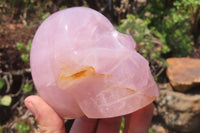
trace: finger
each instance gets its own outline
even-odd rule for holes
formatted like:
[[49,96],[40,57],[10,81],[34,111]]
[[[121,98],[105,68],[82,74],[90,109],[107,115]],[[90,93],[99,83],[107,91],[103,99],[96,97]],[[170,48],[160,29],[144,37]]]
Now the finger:
[[70,129],[70,133],[94,133],[96,129],[97,123],[98,122],[97,119],[90,119],[85,116],[83,117],[82,117],[78,119],[76,119],[72,126],[71,131]]
[[153,104],[149,104],[149,105],[137,111],[132,113],[133,114],[126,115],[125,120],[125,127],[123,133],[147,133],[148,131],[148,129],[150,125],[153,114],[154,105]]
[[30,96],[25,99],[25,104],[27,107],[33,114],[34,115],[38,125],[38,132],[43,133],[65,133],[64,121],[63,120],[51,107],[38,96]]
[[116,118],[111,118],[103,119],[99,120],[96,133],[119,133],[121,123],[122,117],[114,117]]

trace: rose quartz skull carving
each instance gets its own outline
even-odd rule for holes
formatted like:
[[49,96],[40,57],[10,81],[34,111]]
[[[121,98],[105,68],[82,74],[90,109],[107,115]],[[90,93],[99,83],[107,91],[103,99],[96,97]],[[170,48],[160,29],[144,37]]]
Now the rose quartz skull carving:
[[158,95],[157,87],[151,74],[149,69],[148,62],[139,54],[135,50],[135,43],[131,36],[117,32],[109,21],[101,14],[91,9],[82,7],[78,7],[74,8],[71,8],[54,13],[43,22],[37,31],[33,40],[31,51],[31,69],[34,82],[37,89],[41,97],[61,116],[68,119],[77,118],[85,115],[90,118],[105,118],[123,115],[133,112],[151,103]]

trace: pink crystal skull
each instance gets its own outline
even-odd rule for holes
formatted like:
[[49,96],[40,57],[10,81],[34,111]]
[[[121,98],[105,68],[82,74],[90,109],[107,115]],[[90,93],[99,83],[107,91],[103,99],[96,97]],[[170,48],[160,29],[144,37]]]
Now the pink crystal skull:
[[108,19],[96,11],[88,8],[80,7],[76,7],[63,10],[53,14],[43,22],[37,31],[34,37],[31,50],[31,69],[34,82],[37,89],[41,97],[62,117],[70,119],[77,118],[85,115],[90,118],[106,118],[124,115],[138,110],[151,103],[158,95],[158,90],[150,71],[147,61],[139,54],[135,50],[135,43],[131,36],[117,32]]

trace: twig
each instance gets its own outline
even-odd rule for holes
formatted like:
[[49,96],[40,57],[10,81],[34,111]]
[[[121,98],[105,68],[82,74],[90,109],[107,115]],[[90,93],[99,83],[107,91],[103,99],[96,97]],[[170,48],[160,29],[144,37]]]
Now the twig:
[[23,116],[21,116],[22,119],[26,119],[33,114],[28,110],[27,109]]
[[155,76],[156,77],[158,77],[165,69],[165,67],[162,67],[159,71]]
[[[5,80],[7,88],[6,91],[7,94],[10,90],[12,82],[13,84],[12,74],[8,73],[4,75],[3,78]],[[9,80],[8,78],[9,76]]]
[[25,69],[14,71],[6,72],[2,72],[3,75],[11,74],[12,75],[21,75],[25,73],[26,72],[30,73],[31,71],[31,69],[29,68],[25,68]]
[[14,105],[13,104],[11,108],[12,110],[16,108],[18,105],[19,104],[23,103],[24,97],[25,96],[22,96],[19,101],[17,101]]

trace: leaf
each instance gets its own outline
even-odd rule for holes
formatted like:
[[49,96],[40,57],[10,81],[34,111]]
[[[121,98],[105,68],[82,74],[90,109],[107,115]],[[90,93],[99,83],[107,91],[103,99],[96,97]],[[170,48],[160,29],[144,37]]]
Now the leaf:
[[23,88],[23,92],[28,93],[32,91],[33,90],[33,86],[27,83],[25,85],[24,83],[22,90]]
[[6,95],[2,97],[1,96],[0,103],[1,105],[6,106],[10,106],[10,105],[12,101],[12,100],[11,96]]
[[29,39],[27,46],[26,45],[26,50],[29,54],[31,47],[32,41],[30,40]]
[[0,90],[4,87],[5,83],[5,82],[1,77],[0,79]]
[[127,14],[127,18],[131,20],[136,20],[136,17],[135,16],[131,14]]
[[27,62],[29,59],[29,54],[25,53],[24,52],[21,56],[22,61]]
[[24,46],[24,43],[22,42],[18,42],[17,41],[16,46],[19,51],[23,50]]
[[18,125],[16,127],[19,132],[23,133],[27,133],[30,129],[30,125],[27,124],[23,121],[20,122],[16,124]]
[[124,129],[125,125],[125,120],[123,116],[120,128],[120,133],[122,133]]
[[48,12],[46,13],[41,17],[42,21],[43,21],[48,17],[50,16],[50,13]]

